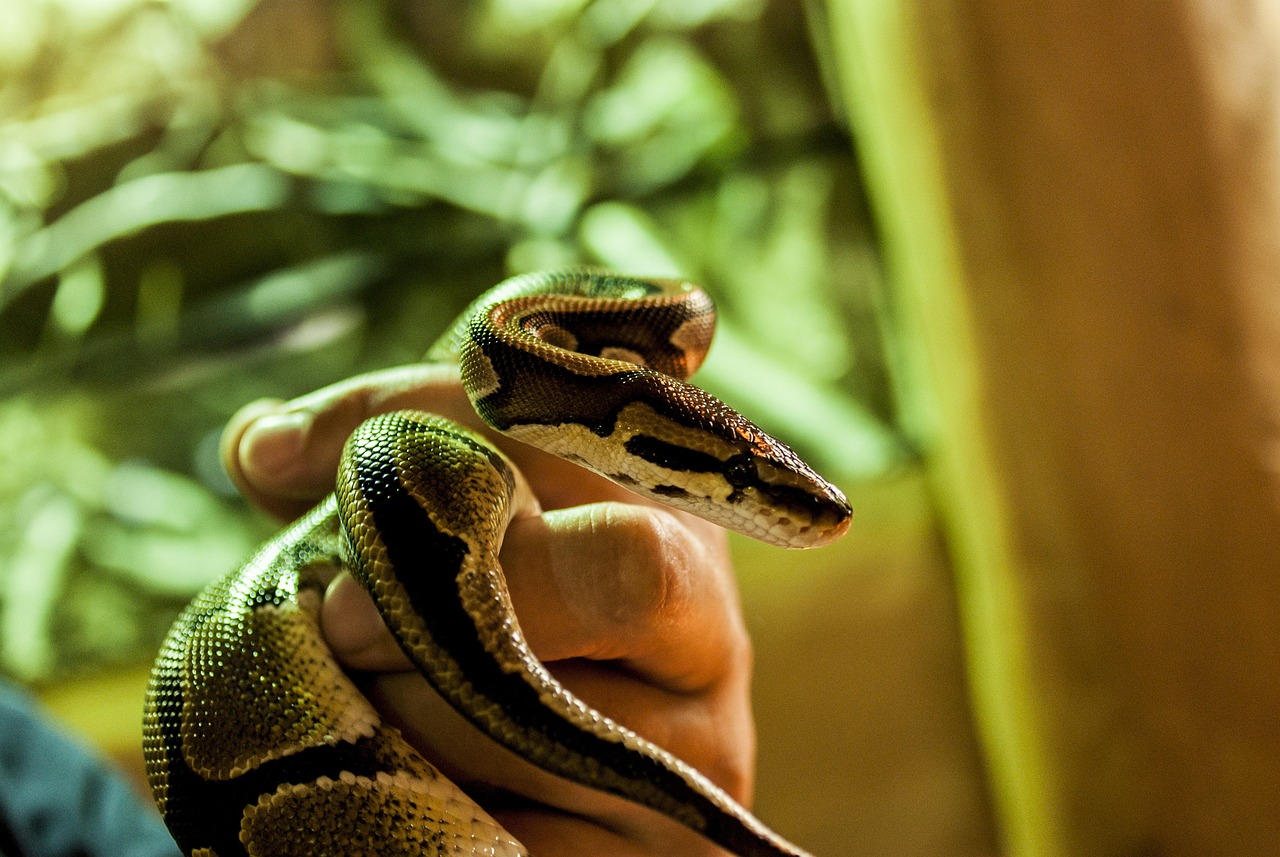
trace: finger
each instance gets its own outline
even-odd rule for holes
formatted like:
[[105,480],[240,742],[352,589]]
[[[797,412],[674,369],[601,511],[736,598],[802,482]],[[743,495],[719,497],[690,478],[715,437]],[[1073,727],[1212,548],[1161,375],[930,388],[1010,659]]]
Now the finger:
[[455,369],[441,366],[413,365],[363,375],[325,388],[291,401],[267,400],[251,403],[232,417],[224,430],[221,448],[223,465],[233,482],[252,503],[281,518],[295,518],[331,489],[343,445],[353,430],[367,418],[388,411],[430,403],[435,411],[455,419],[471,411],[459,386]]
[[698,769],[743,804],[750,804],[754,783],[755,727],[750,704],[749,670],[729,669],[718,683],[698,693],[671,693],[597,662],[576,659],[548,665],[558,680],[581,700]]
[[[380,711],[387,712],[389,721],[444,774],[481,802],[500,823],[536,854],[556,856],[589,853],[637,856],[664,853],[691,855],[722,854],[686,828],[661,815],[619,797],[596,791],[550,774],[484,736],[431,691],[415,673],[383,675],[365,689]],[[692,742],[698,744],[734,741],[719,724],[713,730],[700,733]],[[666,748],[690,760],[689,742]],[[735,791],[731,783],[721,784],[731,793],[746,801],[750,796]]]
[[[518,518],[510,526],[500,557],[520,625],[534,653],[545,662],[581,659],[609,662],[664,690],[680,693],[699,692],[726,678],[728,671],[749,660],[749,642],[743,625],[721,531],[698,535],[670,511],[616,503],[602,503]],[[384,671],[404,670],[408,665],[364,590],[345,573],[331,583],[322,608],[322,628],[337,657],[350,669]]]
[[361,375],[288,402],[268,399],[248,404],[229,420],[220,445],[223,464],[232,481],[251,503],[284,520],[299,516],[331,489],[344,442],[361,422],[380,413],[407,408],[427,410],[484,433],[507,453],[537,488],[543,507],[558,508],[606,499],[637,499],[623,488],[557,458],[501,436],[484,427],[459,384],[456,367],[436,365],[410,365]]
[[502,558],[515,608],[532,649],[546,662],[579,658],[611,662],[664,689],[677,692],[699,692],[722,679],[727,668],[748,645],[728,560],[723,531],[666,509],[615,502],[603,502],[514,519],[508,530]]
[[383,621],[374,602],[365,589],[347,572],[342,572],[333,579],[327,589],[321,608],[320,618],[322,633],[338,661],[347,669],[361,671],[388,672],[401,672],[415,669]]
[[[510,526],[501,556],[521,626],[534,652],[571,691],[594,707],[688,760],[742,800],[750,796],[754,733],[747,701],[751,658],[721,532],[716,528],[707,540],[676,513],[612,502],[518,518]],[[373,671],[391,679],[392,696],[422,729],[421,748],[433,754],[457,747],[454,738],[440,739],[452,727],[435,712],[441,706],[410,699],[413,694],[432,695],[401,653],[364,590],[344,574],[331,587],[321,612],[324,632],[340,661],[348,668]],[[459,763],[475,777],[481,756]],[[489,761],[495,772],[507,763],[501,755]]]

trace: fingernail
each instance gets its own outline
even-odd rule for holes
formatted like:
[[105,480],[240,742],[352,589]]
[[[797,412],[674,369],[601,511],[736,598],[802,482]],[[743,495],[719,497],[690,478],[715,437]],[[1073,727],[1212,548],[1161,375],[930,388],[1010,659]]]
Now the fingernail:
[[256,483],[261,479],[277,484],[292,482],[305,465],[303,453],[314,416],[311,412],[299,410],[264,414],[252,422],[242,436],[239,453],[241,467],[249,479]]

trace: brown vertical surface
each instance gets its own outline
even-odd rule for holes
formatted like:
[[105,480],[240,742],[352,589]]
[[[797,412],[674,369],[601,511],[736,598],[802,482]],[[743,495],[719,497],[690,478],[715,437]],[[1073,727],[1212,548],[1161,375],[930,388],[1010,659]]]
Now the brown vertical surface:
[[821,857],[991,857],[997,850],[966,698],[955,609],[947,565],[921,473],[911,470],[852,488],[849,495],[856,511],[850,536],[833,546],[812,552],[783,551],[743,539],[733,541],[746,615],[756,649],[756,712],[759,728],[759,777],[756,805],[763,819]]
[[[899,20],[924,107],[923,132],[934,137],[940,187],[919,205],[936,204],[954,255],[953,279],[936,284],[967,311],[959,347],[908,313],[905,334],[925,337],[926,385],[950,352],[972,360],[973,395],[959,407],[935,389],[914,394],[942,402],[926,443],[941,455],[964,455],[972,438],[1000,508],[985,518],[953,511],[967,501],[961,472],[941,481],[941,500],[959,541],[993,539],[1004,547],[991,566],[959,555],[962,588],[985,575],[1006,575],[1013,603],[1001,607],[1019,620],[994,647],[1014,666],[990,718],[1024,719],[1021,746],[1001,750],[1038,757],[1028,783],[999,783],[1009,766],[992,766],[1006,824],[1025,828],[1009,840],[1040,855],[1254,854],[1280,841],[1280,136],[1280,13],[1264,2],[1076,3],[963,0],[950,4],[912,2]],[[870,170],[902,170],[887,146],[869,156]],[[891,227],[890,260],[911,253],[911,236]],[[911,193],[911,184],[883,178],[872,192]],[[998,537],[963,532],[985,524],[1001,529]],[[849,98],[868,97],[866,74]],[[875,123],[874,107],[862,107],[862,124]],[[914,296],[928,317],[926,286]],[[986,725],[989,748],[1003,730]],[[843,39],[836,50],[858,50],[855,39]]]

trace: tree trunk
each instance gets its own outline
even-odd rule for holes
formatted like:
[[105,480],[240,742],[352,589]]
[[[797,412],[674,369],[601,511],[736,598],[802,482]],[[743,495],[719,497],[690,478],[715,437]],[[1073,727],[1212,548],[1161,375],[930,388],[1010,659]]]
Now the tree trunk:
[[836,53],[893,283],[889,304],[899,338],[901,379],[908,419],[924,446],[955,559],[975,709],[1009,852],[1018,855],[1251,855],[1280,840],[1280,13],[1263,0],[1103,4],[999,0],[829,0]]

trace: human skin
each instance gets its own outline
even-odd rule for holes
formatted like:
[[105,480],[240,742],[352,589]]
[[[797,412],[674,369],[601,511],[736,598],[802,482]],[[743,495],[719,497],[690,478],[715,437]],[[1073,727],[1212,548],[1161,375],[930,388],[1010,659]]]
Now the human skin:
[[[288,402],[265,400],[249,404],[230,419],[223,436],[222,457],[228,474],[250,502],[283,521],[298,516],[331,489],[343,442],[360,421],[377,414],[407,408],[428,410],[480,431],[501,448],[525,475],[535,498],[517,509],[499,555],[519,621],[535,654],[567,688],[594,707],[697,767],[744,804],[750,801],[753,784],[755,737],[749,697],[751,654],[723,530],[698,518],[657,505],[574,465],[488,430],[479,422],[451,367],[407,366],[356,377]],[[489,740],[452,711],[408,664],[365,592],[344,572],[328,588],[320,616],[324,634],[338,661],[354,674],[377,707],[436,765],[472,795],[537,857],[604,854],[626,857],[723,854],[696,835],[648,810],[545,773]]]

